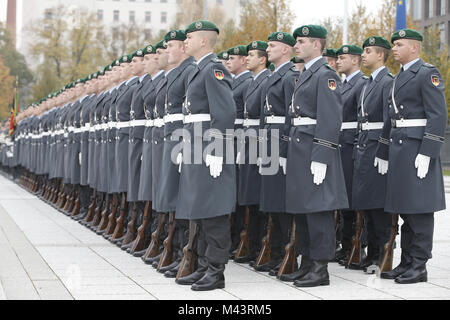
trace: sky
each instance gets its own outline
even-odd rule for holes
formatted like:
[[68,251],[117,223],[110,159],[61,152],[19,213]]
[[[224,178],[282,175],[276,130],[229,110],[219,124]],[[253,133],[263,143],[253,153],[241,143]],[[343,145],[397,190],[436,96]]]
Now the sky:
[[[292,10],[293,10],[297,17],[295,21],[295,26],[300,26],[304,24],[308,24],[317,23],[323,19],[330,16],[335,17],[344,15],[344,0],[290,0]],[[349,14],[356,8],[357,3],[362,2],[366,5],[369,10],[376,10],[381,6],[382,0],[348,0],[349,6]],[[0,0],[0,21],[6,21],[6,14],[7,0]]]

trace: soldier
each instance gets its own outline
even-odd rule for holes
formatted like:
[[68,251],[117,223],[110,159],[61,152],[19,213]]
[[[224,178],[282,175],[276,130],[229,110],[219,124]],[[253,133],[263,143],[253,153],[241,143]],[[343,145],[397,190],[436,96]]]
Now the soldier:
[[353,232],[353,224],[355,220],[355,212],[351,210],[352,206],[353,157],[354,145],[357,134],[357,115],[358,111],[357,108],[361,91],[367,79],[360,70],[361,62],[361,56],[363,49],[354,45],[346,45],[337,50],[337,72],[347,75],[341,90],[343,106],[343,121],[339,140],[341,156],[349,204],[349,208],[340,212],[340,219],[342,222],[339,227],[341,231],[337,238],[337,243],[342,243],[342,248],[337,247],[335,260],[344,264],[347,262],[348,255],[351,249]]
[[296,68],[300,73],[303,72],[304,68],[304,65],[305,63],[303,59],[299,59],[298,57],[293,57],[291,60],[291,61],[295,66]]
[[385,65],[390,53],[390,45],[388,41],[380,37],[370,37],[363,44],[364,51],[362,55],[363,65],[371,72],[371,76],[363,88],[358,104],[358,126],[359,130],[355,153],[355,162],[353,178],[352,207],[356,211],[364,211],[367,228],[368,254],[366,258],[354,268],[367,268],[372,265],[380,265],[384,244],[389,240],[389,230],[391,223],[391,216],[383,211],[386,192],[386,179],[377,173],[377,169],[373,165],[376,155],[378,139],[381,134],[384,120],[387,116],[388,108],[387,102],[390,89],[392,85],[393,76]]
[[[232,90],[237,113],[235,123],[235,127],[236,133],[239,133],[242,131],[244,119],[244,100],[248,86],[249,86],[252,80],[252,74],[246,67],[247,50],[246,46],[241,45],[231,48],[227,51],[229,58],[227,62],[227,67],[231,74],[235,75],[233,79]],[[236,256],[236,253],[240,240],[240,234],[244,226],[244,222],[246,211],[245,207],[241,206],[237,203],[235,212],[232,213],[231,218],[232,223],[231,228],[232,245],[230,251],[230,258],[240,259],[238,252]],[[237,160],[241,156],[238,152],[240,148],[239,144],[242,138],[238,134],[236,134],[235,145],[235,154],[237,154]],[[239,182],[239,166],[236,166],[236,181]]]
[[[290,103],[295,84],[298,80],[299,73],[291,61],[295,40],[290,34],[282,32],[274,32],[267,37],[269,42],[267,50],[269,61],[274,64],[275,70],[266,83],[261,96],[264,106],[261,117],[264,121],[260,125],[267,137],[259,137],[268,142],[267,149],[267,155],[261,156],[259,163],[261,176],[260,211],[271,215],[274,225],[274,230],[272,235],[270,261],[260,266],[255,266],[255,270],[266,272],[273,276],[277,275],[283,258],[285,245],[289,242],[289,230],[291,225],[292,217],[286,214],[285,206],[286,202],[286,162],[288,138],[290,124],[286,119],[286,111]],[[280,149],[277,150],[277,143]]]
[[[148,202],[152,210],[153,193],[152,160],[152,156],[153,142],[152,137],[154,128],[154,110],[156,95],[156,89],[161,81],[165,78],[164,71],[159,69],[157,50],[165,47],[163,40],[153,46],[147,46],[145,58],[147,61],[147,72],[152,76],[152,81],[148,83],[143,93],[144,109],[147,121],[143,139],[143,149],[139,190],[139,200]],[[146,264],[152,264],[159,256],[160,239],[155,235],[155,239],[152,238],[152,242],[147,245],[144,253],[135,253],[141,257]],[[161,214],[155,221],[158,221],[160,229],[164,226],[164,215]],[[156,215],[154,209],[152,216]]]
[[185,30],[174,30],[166,33],[165,40],[167,44],[168,64],[176,68],[166,75],[167,83],[164,112],[164,142],[161,173],[161,182],[159,186],[161,199],[157,200],[161,203],[161,212],[170,213],[175,214],[175,231],[172,248],[173,262],[158,271],[164,272],[165,277],[175,278],[178,272],[183,256],[183,249],[187,241],[187,235],[189,231],[189,216],[183,216],[176,211],[177,205],[179,186],[179,167],[172,159],[172,155],[173,149],[182,141],[182,135],[175,133],[183,128],[183,123],[184,117],[182,109],[182,105],[184,102],[188,79],[189,75],[196,69],[193,58],[186,53],[184,42],[186,38]]
[[260,118],[263,105],[261,101],[261,93],[270,75],[268,68],[267,42],[261,41],[253,41],[247,47],[248,55],[246,59],[247,65],[247,69],[253,73],[253,78],[244,97],[244,109],[243,113],[244,119],[244,132],[243,136],[244,142],[240,154],[240,159],[239,163],[240,171],[238,189],[238,203],[242,206],[248,206],[249,210],[249,215],[248,236],[249,242],[247,255],[237,259],[236,262],[249,262],[253,267],[259,251],[265,223],[267,217],[263,214],[259,212],[261,177],[257,164],[257,157],[256,150],[251,148],[258,145],[258,131],[260,124]]
[[229,60],[229,56],[227,51],[223,51],[221,52],[217,55],[218,59],[222,62],[224,66],[228,69],[227,62]]
[[324,49],[322,56],[323,55],[327,61],[327,62],[333,69],[337,70],[337,61],[338,59],[337,50],[330,48],[329,48]]
[[321,56],[326,43],[327,31],[322,26],[312,25],[305,25],[295,30],[293,34],[297,41],[295,48],[298,57],[305,60],[305,70],[301,75],[295,89],[289,109],[289,114],[292,119],[292,126],[289,136],[289,144],[286,175],[286,211],[296,215],[296,223],[300,230],[299,234],[301,246],[302,259],[300,267],[289,280],[295,279],[294,284],[300,287],[311,287],[325,285],[329,285],[329,276],[327,268],[328,261],[334,258],[335,244],[334,217],[334,210],[348,208],[348,203],[342,166],[338,142],[342,121],[342,104],[340,79],[335,70],[328,65],[326,59]]
[[[229,250],[231,245],[229,216],[234,210],[236,202],[236,183],[234,159],[223,159],[228,154],[233,135],[226,132],[234,129],[234,122],[236,118],[236,108],[234,104],[231,86],[232,82],[231,75],[212,51],[217,42],[219,31],[216,25],[208,21],[197,21],[187,26],[186,52],[196,60],[197,67],[189,78],[183,112],[185,116],[184,125],[185,133],[181,168],[179,198],[177,204],[177,213],[197,223],[199,230],[197,244],[198,268],[193,274],[177,279],[177,284],[192,285],[191,289],[197,291],[206,291],[225,287],[224,269],[229,257]],[[214,148],[208,147],[208,142],[203,140],[213,140]],[[224,153],[225,146],[228,151]]]
[[395,78],[389,98],[389,116],[385,122],[377,153],[378,161],[379,172],[384,175],[388,169],[385,211],[395,214],[400,214],[403,220],[401,231],[401,264],[391,271],[382,273],[381,278],[392,279],[401,284],[427,282],[426,263],[431,256],[434,222],[434,212],[445,209],[445,196],[440,156],[440,152],[443,144],[447,121],[447,111],[444,93],[444,82],[438,70],[433,66],[424,62],[420,58],[421,43],[424,37],[418,32],[410,29],[396,31],[392,36],[394,59],[402,64],[402,70]]

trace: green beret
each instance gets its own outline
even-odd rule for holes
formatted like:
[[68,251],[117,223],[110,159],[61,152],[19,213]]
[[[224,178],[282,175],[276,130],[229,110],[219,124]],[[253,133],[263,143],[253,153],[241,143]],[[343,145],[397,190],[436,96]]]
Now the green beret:
[[292,47],[295,46],[296,42],[296,41],[293,37],[293,36],[285,32],[275,32],[271,34],[270,34],[268,38],[268,41],[276,41],[284,43]]
[[393,42],[400,39],[410,39],[420,41],[422,42],[423,40],[423,35],[419,32],[415,30],[411,29],[401,29],[403,30],[399,30],[392,34],[391,39],[391,43],[395,43]]
[[337,50],[330,48],[325,48],[322,55],[325,57],[328,57],[337,58]]
[[363,48],[371,46],[377,46],[382,47],[387,49],[391,49],[391,46],[388,40],[384,38],[377,36],[372,36],[365,40],[363,44]]
[[167,43],[168,42],[173,40],[182,41],[186,40],[186,34],[184,30],[172,30],[165,35],[164,39]]
[[236,46],[227,50],[228,55],[248,56],[247,48],[246,46],[240,45],[238,46]]
[[217,26],[213,23],[209,21],[203,20],[199,20],[201,21],[197,21],[190,24],[185,31],[186,34],[193,32],[200,31],[216,31],[219,35],[219,30]]
[[292,63],[296,64],[301,63],[305,63],[305,62],[304,60],[297,57],[293,57],[291,60]]
[[143,57],[144,55],[144,53],[142,49],[139,49],[132,53],[132,58],[137,57]]
[[268,43],[264,41],[254,41],[247,45],[247,52],[251,51],[252,50],[257,50],[266,51],[268,47]]
[[326,39],[327,35],[327,31],[324,27],[317,25],[305,25],[298,28],[294,31],[293,35],[295,39],[298,37],[304,37],[313,38]]
[[150,54],[154,54],[156,53],[156,49],[153,45],[149,45],[147,46],[143,49],[144,55]]
[[124,55],[117,61],[119,61],[119,65],[125,63],[130,63],[132,59],[132,55],[131,54],[129,55]]
[[218,59],[223,60],[229,60],[229,56],[227,52],[228,51],[223,51],[221,52],[217,55]]
[[356,55],[362,55],[363,51],[364,50],[360,47],[356,45],[342,45],[337,51],[337,55],[349,54]]
[[157,50],[160,49],[166,49],[166,44],[165,46],[166,42],[164,40],[160,40],[162,41],[158,42],[154,48],[155,52],[155,54]]

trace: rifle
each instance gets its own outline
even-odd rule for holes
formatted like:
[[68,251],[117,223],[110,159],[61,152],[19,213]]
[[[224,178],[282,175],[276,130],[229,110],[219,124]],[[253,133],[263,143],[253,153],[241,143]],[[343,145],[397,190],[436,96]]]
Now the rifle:
[[80,213],[81,197],[81,186],[78,187],[78,192],[74,206],[74,207],[71,213],[73,217],[79,214]]
[[180,265],[176,278],[177,279],[188,276],[194,272],[195,263],[196,255],[194,251],[194,247],[197,235],[197,229],[198,227],[196,222],[190,220],[189,231],[189,238],[188,243],[183,249],[183,258]]
[[272,215],[270,213],[269,216],[267,226],[267,232],[265,236],[264,237],[263,236],[261,249],[257,259],[256,258],[255,266],[260,266],[269,262],[270,261],[271,245],[271,239],[272,235],[273,227]]
[[172,212],[170,213],[169,214],[169,229],[167,238],[164,241],[164,249],[158,264],[157,268],[158,272],[160,269],[169,265],[173,262],[173,239],[175,232],[176,223],[174,217],[174,213]]
[[165,224],[165,215],[163,214],[159,214],[158,217],[158,221],[156,230],[152,233],[151,240],[151,242],[145,253],[143,257],[144,260],[148,258],[152,258],[156,257],[159,253],[160,244],[161,240],[161,234],[163,233]]
[[106,215],[105,211],[108,209],[107,204],[107,203],[109,199],[108,197],[105,204],[105,207],[103,207],[103,200],[104,196],[102,196],[101,202],[100,202],[95,211],[93,216],[92,217],[91,222],[89,227],[92,229],[93,229],[99,225],[101,220],[101,218],[104,214]]
[[63,211],[68,211],[72,201],[73,201],[75,189],[75,187],[76,186],[72,185],[72,189],[70,193],[67,195],[66,199],[66,203],[64,207],[63,206]]
[[334,213],[335,223],[335,233],[337,233],[339,228],[340,222],[340,211],[336,210]]
[[89,207],[88,208],[88,215],[92,213],[92,211],[94,211],[97,204],[97,189],[94,189],[92,202],[91,203]]
[[295,263],[296,257],[296,250],[297,234],[296,229],[295,216],[292,216],[292,225],[290,237],[290,241],[285,247],[285,252],[286,252],[277,275],[277,278],[279,278],[284,274],[289,274],[294,272]]
[[97,232],[95,233],[100,234],[106,229],[106,228],[108,224],[108,213],[110,212],[111,206],[111,202],[110,197],[111,196],[107,195],[106,196],[105,208],[101,214],[101,219],[99,223],[98,222]]
[[135,234],[137,213],[136,210],[137,206],[136,202],[134,202],[131,214],[131,218],[127,225],[127,231],[125,235],[124,239],[122,242],[122,246],[124,246],[130,244],[135,238]]
[[359,264],[362,262],[361,251],[361,238],[363,230],[364,218],[364,212],[362,211],[358,211],[356,216],[356,220],[355,235],[352,239],[352,248],[349,255],[346,266],[346,268],[349,268],[351,264]]
[[151,202],[147,201],[145,205],[142,223],[137,232],[137,236],[130,250],[130,253],[133,254],[134,252],[143,250],[145,245],[146,239],[145,230],[147,229],[148,225],[150,222],[152,217]]
[[103,201],[103,195],[101,192],[99,201],[97,201],[97,206],[92,209],[93,210],[88,211],[88,213],[84,219],[83,218],[82,224],[84,224],[91,223],[96,215],[100,212],[102,207]]
[[116,224],[116,227],[113,234],[111,238],[111,240],[115,240],[120,238],[123,236],[125,215],[126,217],[127,213],[127,207],[126,194],[127,193],[123,192],[122,195],[119,219],[118,217],[117,219]]
[[387,272],[392,270],[393,258],[394,252],[393,254],[393,249],[395,242],[396,235],[398,234],[398,227],[399,229],[398,223],[399,215],[397,214],[392,214],[392,222],[389,240],[384,246],[384,254],[381,262],[379,268],[380,268],[380,272]]
[[241,231],[240,236],[240,242],[236,251],[235,258],[236,259],[247,255],[249,250],[249,241],[248,237],[249,229],[249,220],[250,218],[249,209],[247,205],[245,208],[245,216],[244,229]]
[[58,192],[58,197],[56,205],[57,207],[62,208],[64,206],[66,197],[66,192],[64,184],[63,179],[61,179],[61,185],[59,193]]
[[118,208],[118,199],[116,193],[113,194],[112,203],[112,209],[110,214],[108,217],[108,224],[105,231],[104,235],[103,235],[105,238],[113,233],[115,229],[116,225],[116,216]]

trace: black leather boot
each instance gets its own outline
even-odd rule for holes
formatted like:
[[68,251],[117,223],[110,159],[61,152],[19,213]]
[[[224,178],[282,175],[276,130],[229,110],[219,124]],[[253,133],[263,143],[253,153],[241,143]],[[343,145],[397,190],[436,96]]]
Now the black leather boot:
[[270,260],[269,262],[260,266],[256,266],[253,268],[257,271],[264,272],[268,272],[272,269],[276,267],[280,262],[281,261],[275,260]]
[[380,277],[384,279],[394,279],[398,277],[407,271],[408,271],[412,262],[412,258],[409,255],[409,254],[402,250],[401,259],[401,261],[399,265],[390,271],[380,273]]
[[135,251],[133,254],[134,257],[140,257],[144,256],[145,252],[146,254],[146,249],[139,251]]
[[292,282],[296,280],[300,279],[308,273],[312,265],[312,261],[306,256],[302,256],[301,264],[299,269],[290,274],[285,274],[280,276],[279,280],[288,282]]
[[426,260],[421,259],[413,258],[408,270],[402,274],[395,278],[395,282],[401,284],[412,284],[422,282],[427,282]]
[[177,284],[182,285],[192,285],[204,277],[208,269],[208,266],[205,258],[203,257],[198,257],[198,267],[195,272],[185,277],[182,277],[175,281]]
[[233,260],[237,263],[248,263],[254,260],[256,260],[257,256],[255,254],[251,254],[251,253],[244,256],[240,257]]
[[330,284],[328,271],[327,268],[328,261],[319,261],[311,260],[311,266],[310,271],[300,279],[294,281],[294,285],[298,287],[312,287],[329,285]]
[[191,288],[194,291],[209,291],[217,289],[221,289],[225,288],[225,280],[224,276],[225,264],[213,263],[209,263],[208,268],[204,276],[199,280],[192,285]]
[[161,253],[156,256],[151,258],[143,259],[142,259],[146,265],[147,264],[151,265],[154,263],[152,262],[158,261],[158,263],[161,256],[163,254]]
[[179,265],[181,261],[179,260],[175,260],[175,261],[168,265],[159,269],[158,272],[161,273],[165,273],[165,272],[174,268],[178,266],[179,266]]

